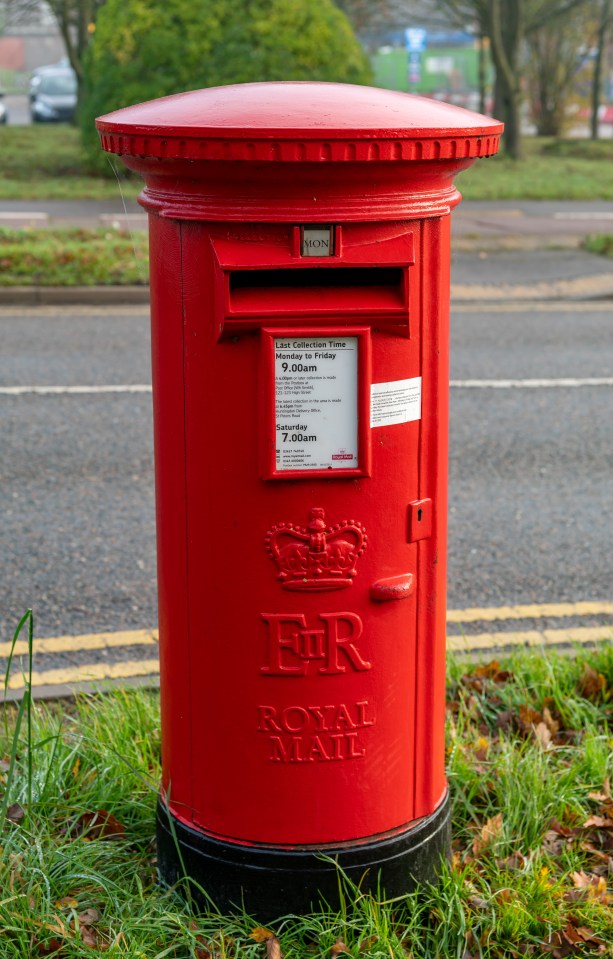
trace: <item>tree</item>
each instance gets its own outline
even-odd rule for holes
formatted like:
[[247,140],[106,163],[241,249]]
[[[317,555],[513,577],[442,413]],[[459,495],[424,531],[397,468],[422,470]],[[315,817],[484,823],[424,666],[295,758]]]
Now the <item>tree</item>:
[[599,122],[598,117],[602,94],[603,76],[603,63],[609,34],[613,26],[613,5],[610,0],[596,0],[597,12],[597,33],[592,84],[591,107],[591,138],[597,140],[599,135]]
[[529,35],[551,23],[586,1],[584,0],[438,0],[439,4],[448,10],[457,22],[476,22],[480,31],[490,42],[490,50],[496,73],[496,85],[494,114],[506,124],[503,142],[505,151],[511,158],[519,159],[522,154],[520,111],[523,96],[522,81],[524,45]]
[[55,18],[64,42],[68,59],[77,76],[78,88],[82,94],[84,56],[94,31],[97,15],[105,0],[46,0]]
[[345,16],[330,0],[108,0],[99,11],[96,32],[87,54],[84,74],[86,89],[81,116],[83,142],[92,160],[101,153],[94,128],[94,118],[122,106],[201,87],[262,80],[316,80],[367,83],[371,80],[370,65]]
[[83,61],[85,52],[93,34],[98,12],[106,0],[3,0],[2,4],[6,15],[14,20],[39,23],[42,14],[48,8],[56,22],[64,43],[69,62],[76,74],[80,100],[82,93],[83,71]]
[[[585,21],[583,8],[576,7],[564,16],[528,34],[527,40],[529,55],[526,68],[532,115],[539,135],[557,137],[562,135],[567,117],[567,104],[573,83],[582,64],[580,47],[584,34],[583,28]],[[582,50],[585,56],[585,43]]]

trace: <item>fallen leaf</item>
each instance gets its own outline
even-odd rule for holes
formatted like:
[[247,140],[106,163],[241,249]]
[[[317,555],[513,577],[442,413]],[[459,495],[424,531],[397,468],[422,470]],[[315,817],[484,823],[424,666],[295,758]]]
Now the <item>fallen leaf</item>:
[[582,926],[576,927],[576,932],[580,939],[587,944],[597,946],[606,945],[605,941],[598,936],[591,928]]
[[551,712],[546,705],[543,709],[543,720],[552,735],[555,736],[558,732],[560,728],[560,722],[553,718]]
[[[359,947],[359,952],[361,953],[371,949],[378,941],[378,937],[374,935],[361,941]],[[405,959],[411,959],[411,954],[405,954]]]
[[586,828],[608,829],[613,828],[613,820],[603,816],[593,815],[587,819],[583,825]]
[[550,821],[548,829],[565,838],[572,838],[578,835],[578,830],[573,827],[563,825],[555,818]]
[[25,816],[25,811],[21,805],[17,803],[14,803],[7,808],[6,814],[6,818],[10,821],[16,823],[22,822]]
[[497,660],[493,660],[488,663],[477,667],[474,672],[475,675],[481,678],[487,678],[492,680],[496,683],[505,683],[514,676],[510,671],[501,669],[500,664]]
[[32,956],[42,956],[40,957],[54,956],[58,957],[62,955],[64,942],[58,939],[53,938],[43,942],[34,939],[31,944],[31,952]]
[[479,761],[484,762],[487,760],[490,746],[490,741],[485,736],[481,736],[474,745],[473,749],[475,756]]
[[583,697],[593,702],[600,702],[608,698],[608,685],[605,676],[597,671],[587,663],[584,663],[584,672],[577,685],[577,689]]
[[55,906],[60,909],[74,909],[78,907],[78,902],[75,898],[70,896],[67,896],[55,902]]
[[479,855],[497,839],[501,835],[503,828],[503,818],[502,813],[498,813],[497,815],[488,819],[478,835],[474,839],[472,845],[472,849],[475,856]]
[[552,735],[550,730],[545,722],[540,722],[535,726],[533,728],[534,736],[541,748],[546,749],[551,746]]
[[92,925],[100,920],[100,913],[94,908],[89,908],[78,915],[78,920],[80,924],[85,925]]
[[281,951],[279,940],[274,934],[266,940],[266,950],[268,959],[283,959],[283,955]]
[[487,911],[490,909],[490,902],[482,897],[475,895],[471,895],[468,899],[469,904],[471,905],[474,910],[478,912]]
[[350,953],[350,951],[342,939],[338,938],[331,948],[330,951],[330,955],[333,957],[341,953]]
[[112,814],[102,808],[95,812],[88,812],[81,814],[70,831],[72,836],[87,839],[123,838],[125,834],[125,828]]
[[590,792],[587,797],[593,799],[599,802],[608,802],[613,798],[611,794],[611,788],[610,779],[607,777],[604,782],[602,792]]
[[250,934],[250,938],[254,939],[257,942],[263,942],[274,936],[274,933],[263,927],[259,926],[254,928]]
[[522,731],[527,735],[531,733],[533,728],[544,721],[542,714],[538,712],[528,705],[522,704],[519,708],[519,721]]
[[494,897],[497,902],[502,903],[507,903],[514,902],[517,898],[516,894],[512,890],[508,888],[502,888],[495,893]]
[[108,944],[98,930],[94,926],[100,919],[100,913],[94,908],[88,908],[76,917],[72,919],[70,925],[77,930],[83,944],[90,948],[95,948],[100,951],[104,951],[108,948]]
[[498,863],[499,868],[503,868],[509,870],[518,870],[523,869],[527,861],[525,856],[520,851],[516,851],[504,860],[498,860],[497,865]]
[[495,723],[497,728],[503,731],[506,731],[514,728],[516,715],[513,710],[504,710],[497,714]]
[[[603,903],[608,904],[612,898],[608,892],[606,880],[603,876],[594,873],[588,874],[583,871],[573,873],[574,892],[569,892],[565,897],[568,901],[576,901],[582,898],[588,898],[596,899]],[[572,893],[579,893],[578,897]]]

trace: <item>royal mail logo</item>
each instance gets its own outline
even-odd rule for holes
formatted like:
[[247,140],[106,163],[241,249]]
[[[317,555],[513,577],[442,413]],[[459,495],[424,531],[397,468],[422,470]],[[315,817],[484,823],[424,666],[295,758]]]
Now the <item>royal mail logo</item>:
[[350,586],[357,572],[356,567],[359,558],[366,548],[367,538],[363,525],[355,520],[347,520],[330,527],[326,524],[324,508],[312,508],[310,512],[308,527],[304,527],[289,523],[276,524],[266,535],[266,545],[270,555],[278,567],[278,577],[284,589],[291,590],[316,591],[334,590]]

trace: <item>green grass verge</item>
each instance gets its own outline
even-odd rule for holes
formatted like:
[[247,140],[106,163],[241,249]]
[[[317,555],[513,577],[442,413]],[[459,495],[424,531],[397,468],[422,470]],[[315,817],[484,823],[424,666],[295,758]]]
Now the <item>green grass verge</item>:
[[525,142],[525,158],[520,161],[512,161],[502,154],[476,163],[457,178],[457,186],[466,200],[613,200],[613,179],[611,172],[613,157],[613,141],[559,140],[526,137]]
[[78,286],[146,284],[148,280],[147,234],[141,230],[129,234],[105,228],[89,230],[71,228],[49,229],[22,228],[0,228],[0,286],[30,285],[63,286]]
[[[121,191],[128,198],[136,197],[142,187],[140,179],[129,174],[117,158],[109,156],[109,178],[92,175],[87,168],[81,151],[79,131],[67,124],[48,125],[40,124],[31,126],[0,127],[0,200],[110,200],[117,199]],[[121,180],[120,185],[112,171],[117,170]]]
[[[560,140],[525,137],[525,159],[515,162],[500,156],[476,163],[457,180],[465,199],[516,199],[579,199],[584,200],[613,199],[613,179],[611,175],[611,163],[613,159],[613,140]],[[66,125],[40,125],[29,127],[0,127],[0,153],[2,157],[0,172],[0,199],[44,200],[49,199],[116,199],[120,188],[111,170],[120,171],[122,191],[129,197],[135,197],[141,188],[140,180],[127,174],[120,160],[109,156],[109,179],[90,175],[82,157],[78,130]]]
[[587,251],[613,258],[613,233],[607,234],[597,234],[586,237],[582,245]]
[[[148,256],[146,231],[137,231],[127,234],[111,228],[88,229],[66,228],[0,228],[0,287],[25,286],[39,286],[145,285],[148,281]],[[613,234],[589,236],[581,245],[588,251],[613,257]]]
[[[8,708],[0,738],[0,788],[8,812],[0,833],[0,958],[19,959],[53,955],[65,959],[103,954],[128,959],[265,959],[352,956],[356,959],[509,959],[526,956],[611,955],[612,909],[613,802],[611,798],[613,693],[613,649],[569,657],[519,652],[503,665],[471,666],[452,660],[449,677],[448,770],[453,803],[454,856],[437,887],[385,904],[347,884],[342,909],[280,919],[265,930],[249,915],[194,914],[172,891],[162,891],[155,884],[154,809],[159,778],[160,736],[157,693],[132,690],[80,698],[73,704],[35,704],[31,710]],[[246,783],[245,800],[260,786]]]

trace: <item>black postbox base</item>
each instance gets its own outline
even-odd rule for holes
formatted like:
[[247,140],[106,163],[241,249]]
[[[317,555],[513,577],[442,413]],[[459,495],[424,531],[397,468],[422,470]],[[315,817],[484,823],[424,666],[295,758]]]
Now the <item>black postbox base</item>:
[[164,885],[187,889],[196,905],[205,911],[213,902],[223,913],[242,909],[264,922],[289,914],[305,914],[324,903],[338,909],[342,883],[336,865],[360,890],[393,897],[406,894],[422,883],[435,881],[442,861],[450,856],[450,805],[448,794],[433,814],[418,821],[404,832],[382,839],[328,846],[319,850],[313,847],[293,848],[232,844],[209,836],[185,825],[170,815],[164,803],[159,799],[157,818],[157,851],[159,880]]

